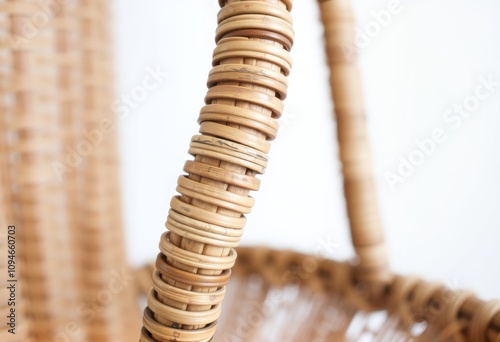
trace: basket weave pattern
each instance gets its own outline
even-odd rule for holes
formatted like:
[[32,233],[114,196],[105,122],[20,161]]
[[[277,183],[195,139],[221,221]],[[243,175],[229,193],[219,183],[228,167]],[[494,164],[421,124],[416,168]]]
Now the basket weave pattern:
[[[4,1],[2,10],[8,19],[8,26],[4,28],[11,40],[4,48],[9,48],[7,57],[12,72],[8,77],[10,86],[4,95],[9,96],[12,106],[3,116],[7,135],[2,135],[3,139],[7,138],[5,155],[8,163],[8,171],[5,175],[9,184],[11,208],[10,219],[16,223],[19,242],[17,251],[18,257],[25,262],[21,271],[21,280],[25,285],[36,284],[24,288],[29,301],[30,335],[40,341],[45,341],[58,332],[68,319],[76,319],[73,308],[78,304],[78,292],[72,290],[76,281],[75,265],[76,261],[71,244],[73,231],[66,229],[68,223],[67,216],[54,214],[67,212],[64,200],[65,185],[59,182],[50,168],[50,162],[64,158],[63,151],[57,140],[64,134],[57,115],[58,83],[57,75],[61,60],[56,51],[58,35],[53,26],[34,30],[34,37],[26,38],[27,24],[39,10],[36,1]],[[50,270],[66,270],[56,274]]]
[[112,109],[114,83],[109,28],[109,3],[90,0],[44,3],[35,0],[0,1],[0,58],[2,62],[0,96],[2,100],[1,134],[2,164],[0,169],[2,193],[6,202],[0,217],[3,232],[7,222],[16,224],[18,236],[17,256],[21,263],[19,283],[26,291],[18,292],[19,304],[28,308],[26,319],[20,309],[18,313],[19,332],[7,341],[28,341],[26,332],[33,341],[69,340],[74,341],[131,341],[140,325],[139,313],[135,302],[133,282],[128,278],[128,286],[121,287],[117,275],[131,276],[127,272],[121,218],[116,136],[113,132],[102,133],[99,129],[104,119],[114,124]]

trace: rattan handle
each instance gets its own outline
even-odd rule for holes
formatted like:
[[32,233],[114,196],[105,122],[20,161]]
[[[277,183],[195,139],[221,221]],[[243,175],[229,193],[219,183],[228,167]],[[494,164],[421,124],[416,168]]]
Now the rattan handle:
[[327,57],[330,70],[331,95],[333,99],[337,124],[337,133],[344,180],[344,188],[353,244],[359,259],[356,276],[360,281],[385,281],[389,279],[388,264],[382,229],[377,205],[375,188],[372,173],[370,150],[367,134],[365,113],[359,69],[356,63],[356,55],[354,37],[354,18],[352,9],[348,0],[320,0],[321,19],[324,27]]
[[153,280],[154,285],[148,296],[148,307],[144,313],[141,341],[210,341],[214,333],[225,290],[236,255],[234,249],[239,243],[246,220],[244,215],[249,213],[254,203],[248,193],[259,189],[260,181],[256,176],[263,173],[267,165],[270,140],[274,139],[278,128],[277,121],[283,110],[282,100],[286,97],[287,79],[291,66],[290,50],[293,42],[293,32],[290,13],[291,1],[266,0],[262,1],[227,0],[221,2],[216,35],[217,46],[213,54],[213,66],[207,82],[209,89],[199,116],[200,134],[193,136],[188,151],[195,158],[186,162],[184,169],[187,175],[179,177],[177,190],[181,195],[173,197],[166,225],[169,231],[162,235]]

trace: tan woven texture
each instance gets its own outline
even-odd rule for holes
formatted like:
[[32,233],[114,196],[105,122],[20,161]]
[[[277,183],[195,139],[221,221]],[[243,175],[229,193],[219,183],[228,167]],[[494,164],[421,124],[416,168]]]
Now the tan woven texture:
[[[29,321],[26,312],[26,302],[23,290],[22,279],[20,275],[23,261],[17,252],[16,248],[19,244],[17,232],[17,228],[9,227],[13,222],[11,202],[7,172],[8,172],[6,146],[4,140],[0,140],[0,227],[2,227],[0,234],[0,280],[0,340],[7,342],[16,342],[29,341],[28,336]],[[0,111],[5,114],[13,108],[10,105],[9,97],[4,90],[5,84],[0,87]],[[0,68],[0,78],[4,80],[11,71],[7,68],[2,67],[9,64],[3,64]],[[8,325],[12,323],[10,317],[12,313],[11,309],[15,309],[15,314],[17,322],[15,329],[11,330],[14,326]],[[6,130],[4,119],[0,118],[0,136],[5,136]],[[0,50],[0,58],[8,59],[6,51]],[[15,291],[8,288],[13,285],[15,287]],[[7,18],[0,18],[0,23]]]
[[117,157],[117,141],[116,130],[106,129],[115,119],[115,113],[111,110],[114,99],[114,79],[111,38],[110,33],[110,3],[105,1],[81,0],[79,11],[83,40],[81,45],[83,49],[82,55],[84,79],[83,123],[85,135],[92,144],[91,151],[82,163],[83,193],[83,200],[80,206],[82,213],[83,248],[82,261],[85,274],[85,296],[93,301],[91,306],[96,317],[87,320],[88,341],[129,341],[136,340],[137,330],[140,325],[140,317],[135,304],[134,289],[127,263],[124,242],[119,183],[119,165]]
[[[21,303],[27,303],[27,320],[19,310],[19,328],[29,326],[29,333],[33,341],[136,341],[140,323],[140,314],[137,308],[133,281],[126,262],[121,217],[116,135],[109,127],[115,121],[111,108],[114,100],[109,3],[100,1],[43,2],[27,1],[0,1],[1,67],[2,128],[2,161],[6,164],[2,174],[2,194],[12,209],[8,221],[16,224],[18,237],[18,258],[22,264],[19,283],[26,291],[17,293]],[[20,332],[14,337],[21,341],[28,341]],[[2,234],[7,227],[2,220]]]
[[279,251],[262,248],[247,248],[238,248],[238,260],[235,267],[232,282],[228,286],[225,311],[221,317],[216,340],[221,341],[239,340],[244,341],[405,341],[497,341],[500,335],[500,303],[494,301],[487,303],[480,300],[471,293],[457,290],[453,291],[442,284],[427,282],[415,277],[401,277],[392,275],[392,281],[387,285],[385,293],[378,301],[383,303],[383,307],[377,307],[368,301],[367,289],[357,282],[355,267],[348,263],[342,263],[289,251]]
[[11,73],[8,78],[9,87],[5,89],[12,102],[11,110],[4,114],[7,135],[6,154],[9,164],[8,183],[10,187],[13,212],[12,221],[16,223],[19,242],[17,252],[24,263],[21,274],[29,304],[28,314],[31,320],[30,335],[38,341],[48,341],[59,333],[67,321],[79,321],[75,309],[80,301],[75,272],[76,256],[72,251],[73,231],[68,229],[67,208],[64,199],[65,185],[57,179],[50,167],[52,161],[64,159],[64,152],[58,141],[63,134],[58,108],[58,57],[55,47],[58,36],[54,27],[58,20],[50,22],[39,16],[40,9],[35,1],[2,1],[2,12],[8,15],[8,25],[4,48],[9,50],[9,60]]

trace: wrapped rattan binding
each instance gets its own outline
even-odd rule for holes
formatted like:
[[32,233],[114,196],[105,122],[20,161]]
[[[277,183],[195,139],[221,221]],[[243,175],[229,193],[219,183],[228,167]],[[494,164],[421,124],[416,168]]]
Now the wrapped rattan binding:
[[[2,113],[0,131],[2,194],[9,210],[5,219],[1,212],[2,234],[8,221],[18,227],[18,260],[23,262],[19,282],[26,289],[17,293],[19,302],[17,335],[0,336],[1,341],[28,341],[27,332],[34,341],[133,341],[141,323],[134,295],[134,285],[126,264],[121,217],[116,135],[111,128],[102,132],[103,120],[108,120],[105,127],[115,124],[110,105],[114,102],[111,46],[109,3],[86,0],[54,3],[43,7],[36,1],[0,1],[0,44]],[[27,317],[23,316],[23,306],[28,306]],[[6,273],[2,272],[0,279],[5,279]]]
[[356,275],[359,280],[374,282],[386,282],[389,278],[388,263],[377,203],[371,163],[370,150],[365,121],[365,110],[359,69],[356,62],[356,54],[348,51],[355,49],[354,18],[353,12],[348,0],[329,0],[319,2],[322,23],[324,28],[326,53],[330,74],[330,83],[336,121],[339,147],[339,155],[342,165],[342,172],[344,180],[344,189],[352,239],[359,262],[356,271]]
[[[389,272],[383,236],[375,197],[359,72],[355,58],[344,50],[355,47],[353,16],[348,0],[320,1],[321,17],[324,27],[332,93],[335,109],[346,200],[353,242],[358,257],[355,266],[294,253],[251,248],[238,249],[239,257],[231,286],[225,289],[236,254],[233,250],[239,243],[241,232],[253,203],[248,193],[259,189],[260,182],[254,175],[263,172],[267,164],[268,140],[275,139],[277,126],[273,119],[279,118],[286,93],[286,77],[290,73],[291,61],[288,52],[293,44],[293,32],[289,13],[291,2],[265,1],[221,1],[212,70],[209,75],[207,96],[199,117],[201,135],[193,136],[189,151],[196,159],[186,162],[184,170],[189,175],[179,177],[177,191],[182,195],[173,197],[166,225],[169,231],[161,236],[159,254],[154,267],[141,270],[137,276],[140,286],[147,294],[148,306],[144,313],[141,341],[209,341],[219,325],[215,340],[228,341],[358,341],[364,338],[377,341],[404,340],[433,341],[498,341],[500,308],[497,302],[484,303],[468,292],[454,292],[439,284],[431,284],[416,278],[395,276]],[[382,310],[386,315],[377,328],[366,320],[368,313]],[[224,305],[224,315],[217,321],[223,296],[228,297]],[[420,322],[428,327],[420,335],[415,330]],[[153,270],[152,289],[148,289],[148,274]],[[277,295],[282,301],[273,302]]]
[[181,194],[172,198],[171,207],[166,224],[169,232],[161,236],[160,249],[153,278],[153,288],[147,295],[148,307],[144,313],[144,327],[141,334],[141,341],[210,341],[215,332],[217,319],[220,315],[221,303],[236,255],[233,248],[238,245],[246,219],[244,215],[249,213],[255,201],[248,196],[250,191],[258,190],[260,182],[255,175],[263,173],[266,167],[271,140],[276,136],[278,126],[276,121],[281,116],[287,89],[286,76],[290,73],[291,63],[290,52],[293,42],[293,32],[290,13],[291,2],[271,1],[227,1],[219,13],[216,35],[217,46],[213,53],[213,67],[207,83],[209,88],[199,117],[200,133],[192,138],[189,151],[194,157],[194,161],[187,161],[183,169],[188,175],[179,177],[177,191]]

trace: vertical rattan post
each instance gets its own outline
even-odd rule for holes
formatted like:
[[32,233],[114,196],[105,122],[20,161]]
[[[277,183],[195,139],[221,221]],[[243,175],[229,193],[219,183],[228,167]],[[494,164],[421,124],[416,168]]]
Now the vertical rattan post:
[[83,79],[84,113],[83,123],[86,140],[90,147],[90,152],[85,155],[82,162],[82,170],[84,187],[82,208],[83,212],[82,230],[85,236],[84,244],[83,263],[86,277],[85,281],[86,297],[89,301],[88,308],[93,310],[94,316],[86,321],[89,341],[128,341],[137,340],[135,333],[140,325],[140,317],[134,296],[135,290],[131,273],[128,268],[125,251],[120,199],[116,122],[116,117],[112,109],[114,98],[114,78],[110,24],[110,3],[106,1],[82,0],[80,4],[79,13],[81,19],[84,81]]
[[[58,23],[50,9],[41,8],[37,1],[4,1],[2,9],[9,15],[9,36],[6,40],[10,53],[12,74],[8,90],[11,95],[12,111],[5,113],[5,128],[7,132],[6,157],[8,161],[8,180],[13,210],[12,221],[18,228],[19,239],[18,256],[24,263],[21,272],[28,300],[31,336],[38,341],[50,341],[66,334],[65,327],[68,322],[78,325],[79,317],[75,309],[80,302],[75,274],[77,260],[71,246],[71,232],[68,227],[64,180],[59,178],[52,168],[53,163],[64,159],[61,141],[64,132],[60,124],[61,111],[57,81],[59,58],[56,52],[56,32],[55,27]],[[72,340],[79,341],[79,336],[74,336]]]
[[331,91],[334,104],[341,163],[344,180],[344,188],[353,244],[360,262],[356,268],[356,277],[362,281],[379,281],[386,282],[390,277],[388,270],[388,262],[381,223],[378,210],[375,187],[372,172],[372,167],[369,142],[367,135],[365,110],[359,69],[357,65],[357,51],[355,41],[354,15],[349,0],[319,0],[321,16],[324,29],[327,56],[330,72]]
[[162,235],[153,280],[154,286],[148,296],[148,306],[144,313],[144,327],[141,334],[141,341],[210,341],[214,333],[225,290],[236,255],[233,248],[238,245],[246,219],[244,215],[249,213],[254,203],[248,192],[258,190],[260,182],[255,176],[264,172],[268,159],[269,141],[275,138],[278,126],[276,119],[281,116],[287,89],[287,79],[291,66],[290,50],[293,42],[292,20],[290,15],[291,1],[239,1],[232,0],[221,3],[216,34],[217,45],[213,54],[213,68],[209,74],[207,95],[199,116],[200,134],[193,136],[188,151],[195,159],[186,162],[184,168],[187,175],[179,177],[177,190],[181,196],[173,196],[166,224],[169,231]]

